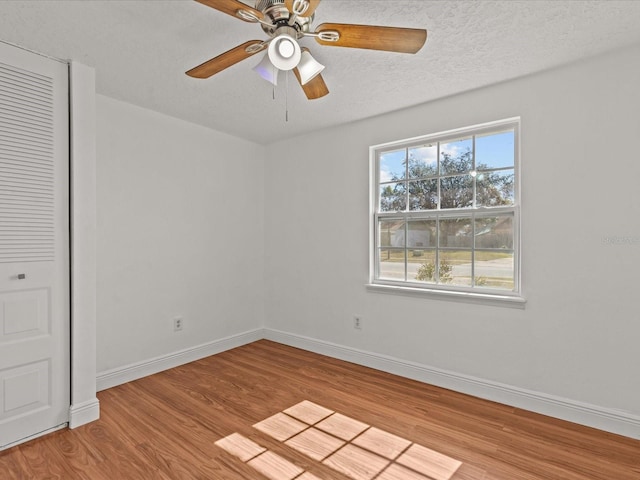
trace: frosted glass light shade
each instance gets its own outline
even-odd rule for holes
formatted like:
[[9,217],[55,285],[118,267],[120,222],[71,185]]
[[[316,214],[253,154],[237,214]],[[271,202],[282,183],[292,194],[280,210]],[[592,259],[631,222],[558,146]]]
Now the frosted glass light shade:
[[312,56],[308,50],[304,50],[301,55],[301,59],[297,66],[300,77],[300,82],[303,86],[324,70],[325,66],[321,64],[316,60]]
[[279,71],[271,62],[268,53],[266,53],[260,63],[253,68],[261,77],[270,82],[275,86],[277,86],[278,75]]

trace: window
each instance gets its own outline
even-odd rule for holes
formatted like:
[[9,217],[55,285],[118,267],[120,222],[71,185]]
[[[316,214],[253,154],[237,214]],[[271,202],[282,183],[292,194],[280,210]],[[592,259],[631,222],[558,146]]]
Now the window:
[[371,285],[402,287],[437,293],[463,293],[487,297],[520,297],[519,266],[519,173],[518,166],[519,118],[371,147],[372,250],[371,255]]

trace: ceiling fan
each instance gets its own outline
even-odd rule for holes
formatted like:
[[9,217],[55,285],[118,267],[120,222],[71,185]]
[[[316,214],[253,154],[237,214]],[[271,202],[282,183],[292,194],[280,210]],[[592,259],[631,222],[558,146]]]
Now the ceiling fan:
[[268,50],[263,59],[254,69],[264,78],[276,85],[279,72],[292,70],[308,99],[316,99],[327,95],[329,91],[320,73],[325,68],[312,57],[308,48],[299,46],[298,41],[305,37],[313,37],[320,45],[347,47],[405,53],[417,53],[426,41],[428,31],[421,29],[334,23],[324,23],[311,30],[314,14],[321,0],[255,0],[255,9],[238,0],[195,0],[200,3],[247,22],[259,23],[270,39],[264,40],[250,40],[197,66],[186,72],[190,76],[196,78],[207,78],[229,67],[262,51]]

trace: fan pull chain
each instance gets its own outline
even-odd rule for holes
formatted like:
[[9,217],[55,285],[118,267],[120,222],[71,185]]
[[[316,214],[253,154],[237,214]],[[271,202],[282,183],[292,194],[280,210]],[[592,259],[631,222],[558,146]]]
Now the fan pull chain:
[[289,72],[286,72],[285,79],[285,121],[288,122],[288,100],[289,80]]

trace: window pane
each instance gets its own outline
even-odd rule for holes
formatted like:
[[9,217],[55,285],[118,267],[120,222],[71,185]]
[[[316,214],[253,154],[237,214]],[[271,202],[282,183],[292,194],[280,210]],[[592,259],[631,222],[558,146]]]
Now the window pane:
[[452,141],[446,143],[442,143],[440,147],[440,174],[445,175],[470,172],[472,169],[472,139],[470,137]]
[[405,249],[381,249],[379,255],[379,278],[383,279],[398,280],[405,280]]
[[476,181],[476,206],[489,206],[514,205],[514,172],[512,168],[508,170],[496,171],[492,172],[478,173]]
[[430,247],[436,247],[437,238],[436,235],[437,229],[436,220],[421,220],[417,221],[410,221],[408,224],[408,236],[407,247],[410,248],[419,248],[418,249]]
[[441,201],[441,209],[462,208],[468,208],[473,206],[473,179],[471,175],[460,175],[462,176],[448,177],[440,179],[441,185],[440,189]]
[[477,136],[475,146],[476,152],[476,170],[483,170],[497,168],[514,167],[514,131],[508,131],[506,132],[481,136]]
[[381,220],[378,225],[379,245],[383,247],[395,247],[404,248],[405,244],[405,222],[402,220]]
[[437,145],[434,144],[411,148],[408,150],[409,166],[409,178],[420,178],[437,175]]
[[437,208],[438,193],[437,192],[437,179],[433,179],[429,180],[425,180],[409,181],[409,210],[432,210]]
[[409,252],[407,268],[407,280],[431,283],[435,283],[435,263],[436,255],[435,250],[421,250],[410,250]]
[[512,252],[480,251],[476,251],[475,256],[475,286],[480,287],[498,289],[513,290],[515,285],[514,280],[514,255]]
[[473,234],[471,218],[457,218],[453,219],[441,219],[439,223],[440,233],[440,247],[452,247],[457,248],[459,247],[472,248],[473,244]]
[[404,211],[406,208],[406,183],[392,183],[380,186],[380,212],[397,211]]
[[514,120],[484,125],[372,147],[373,157],[372,193],[377,196],[377,209],[373,214],[375,229],[372,250],[373,269],[380,284],[410,285],[417,289],[465,292],[481,290],[490,295],[519,291],[519,269],[513,264],[519,255],[517,202],[518,198],[518,122]]
[[482,217],[476,218],[475,225],[475,248],[498,249],[513,249],[514,242],[513,219],[512,215],[499,215],[501,216]]
[[468,250],[455,250],[453,251],[447,250],[445,251],[440,251],[440,261],[438,269],[440,282],[439,283],[463,286],[471,286],[471,273],[472,253]]
[[404,179],[406,177],[405,160],[405,149],[382,153],[379,158],[379,179],[380,183],[395,181]]

